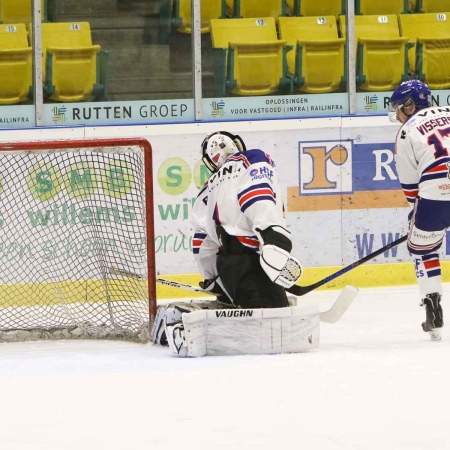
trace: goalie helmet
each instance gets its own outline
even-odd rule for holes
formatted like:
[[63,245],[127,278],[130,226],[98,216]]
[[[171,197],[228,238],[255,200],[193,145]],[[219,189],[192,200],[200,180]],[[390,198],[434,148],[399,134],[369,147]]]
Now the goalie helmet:
[[431,106],[431,91],[427,85],[419,80],[409,80],[400,84],[400,85],[393,93],[390,99],[389,108],[389,119],[394,122],[396,121],[397,110],[400,109],[408,117],[411,115],[406,114],[404,108],[411,106],[415,106],[414,114],[420,110]]
[[213,173],[217,171],[225,162],[229,156],[235,153],[245,151],[246,149],[244,142],[238,135],[234,135],[225,131],[219,131],[206,136],[202,144],[202,159],[207,168]]

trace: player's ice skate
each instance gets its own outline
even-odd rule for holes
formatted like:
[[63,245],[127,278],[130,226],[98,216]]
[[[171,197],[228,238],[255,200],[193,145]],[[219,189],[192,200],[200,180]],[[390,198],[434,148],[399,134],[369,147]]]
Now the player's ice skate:
[[422,300],[422,306],[426,306],[426,321],[422,323],[422,327],[425,332],[428,332],[432,340],[436,340],[437,341],[441,340],[441,329],[443,325],[443,313],[442,308],[440,304],[441,295],[438,293],[432,293]]

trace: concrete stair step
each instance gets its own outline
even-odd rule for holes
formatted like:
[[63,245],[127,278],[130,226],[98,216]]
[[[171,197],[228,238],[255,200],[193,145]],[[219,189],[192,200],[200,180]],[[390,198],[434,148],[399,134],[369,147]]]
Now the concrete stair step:
[[109,50],[109,66],[108,71],[110,79],[115,78],[123,78],[128,76],[132,79],[138,77],[144,77],[151,78],[161,76],[168,78],[171,76],[170,69],[170,55],[167,46],[145,46],[139,47],[125,46],[123,47],[114,47]]

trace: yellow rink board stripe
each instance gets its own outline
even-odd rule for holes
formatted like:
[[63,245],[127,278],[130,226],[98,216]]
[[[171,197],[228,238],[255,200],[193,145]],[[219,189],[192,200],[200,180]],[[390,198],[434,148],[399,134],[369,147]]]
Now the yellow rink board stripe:
[[[145,281],[125,277],[120,279],[109,280],[107,284],[101,280],[91,280],[69,281],[57,283],[34,283],[8,284],[0,286],[0,308],[53,305],[63,303],[86,303],[90,304],[103,303],[109,299],[114,302],[127,301],[141,301],[147,297],[147,287]],[[414,265],[410,263],[378,264],[364,264],[333,280],[318,289],[319,290],[341,289],[349,284],[358,288],[409,285],[416,284]],[[298,284],[303,286],[312,284],[336,272],[342,268],[338,266],[328,267],[306,268]],[[172,298],[202,298],[204,294],[157,284],[157,299],[162,300]],[[199,274],[180,274],[178,275],[161,275],[162,278],[179,282],[197,287],[202,278]],[[442,261],[441,265],[443,282],[450,282],[450,261]]]
[[[352,285],[358,288],[391,286],[410,285],[416,284],[416,280],[414,270],[414,265],[411,261],[407,263],[377,264],[364,264],[333,280],[318,289],[319,290],[342,289],[347,285]],[[304,272],[298,284],[303,286],[312,284],[334,273],[343,268],[339,266],[328,267],[304,268]],[[176,298],[186,298],[204,297],[204,295],[182,289],[157,284],[157,299]],[[198,287],[198,282],[203,279],[197,274],[184,274],[180,275],[160,275],[163,278]],[[442,279],[445,282],[450,282],[450,261],[441,261]]]
[[63,303],[67,304],[76,303],[92,304],[105,303],[108,299],[112,302],[129,301],[141,301],[147,299],[147,287],[145,281],[128,278],[108,280],[108,284],[103,280],[89,280],[69,281],[50,283],[46,282],[34,283],[24,283],[0,285],[0,308],[38,306],[46,306],[57,305]]

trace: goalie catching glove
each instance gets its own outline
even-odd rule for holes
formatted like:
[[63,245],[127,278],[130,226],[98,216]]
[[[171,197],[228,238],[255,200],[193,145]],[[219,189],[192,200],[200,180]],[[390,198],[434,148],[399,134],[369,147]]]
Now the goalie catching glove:
[[271,280],[275,283],[282,286],[287,289],[294,285],[302,275],[302,270],[301,263],[294,257],[289,254],[292,248],[292,243],[289,237],[290,233],[281,226],[273,226],[263,230],[256,229],[256,234],[263,245],[260,257],[260,263],[262,267]]

